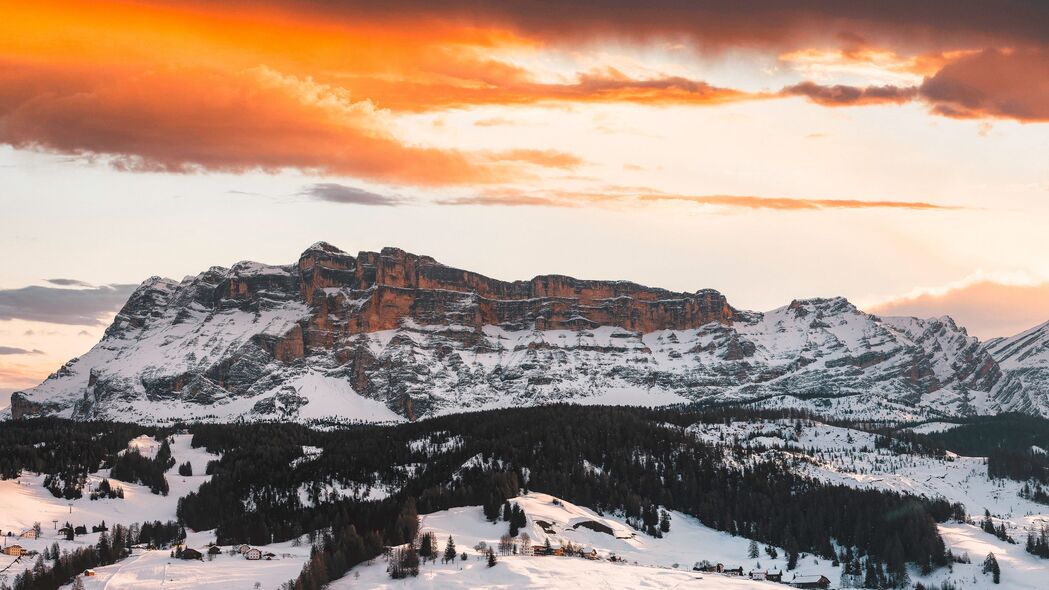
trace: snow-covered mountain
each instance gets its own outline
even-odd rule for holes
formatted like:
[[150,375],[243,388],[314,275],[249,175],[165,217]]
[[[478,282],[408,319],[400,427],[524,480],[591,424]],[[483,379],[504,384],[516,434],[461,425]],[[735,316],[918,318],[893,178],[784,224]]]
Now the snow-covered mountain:
[[152,422],[180,419],[226,421],[236,419],[334,419],[396,420],[457,411],[566,401],[650,405],[693,402],[742,401],[760,405],[799,406],[842,417],[921,417],[1017,410],[1046,413],[1045,389],[1013,371],[1004,374],[998,362],[1006,340],[983,346],[950,319],[883,318],[862,312],[843,298],[799,300],[766,313],[736,310],[715,290],[679,293],[617,281],[587,281],[554,275],[513,282],[499,281],[392,248],[352,255],[320,242],[306,250],[295,265],[273,266],[243,261],[228,269],[217,267],[179,282],[153,277],[139,286],[94,349],[71,361],[36,388],[13,394],[11,412],[14,417],[48,414]]
[[1011,408],[1029,413],[1049,415],[1049,399],[1046,394],[1049,390],[1049,321],[1012,337],[991,339],[982,346],[998,363],[1003,373],[1009,376],[1011,383],[1006,396],[1010,398],[1008,404]]

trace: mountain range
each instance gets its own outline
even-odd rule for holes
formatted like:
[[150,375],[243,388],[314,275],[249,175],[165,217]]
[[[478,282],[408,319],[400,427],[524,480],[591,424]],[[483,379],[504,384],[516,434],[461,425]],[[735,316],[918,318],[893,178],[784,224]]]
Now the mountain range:
[[804,299],[767,312],[740,311],[718,291],[674,292],[623,281],[590,281],[552,274],[506,283],[393,248],[351,255],[321,241],[308,248],[294,264],[276,266],[250,262],[214,268],[180,281],[151,277],[133,293],[99,343],[81,357],[72,359],[37,387],[14,393],[8,415],[15,418],[43,415],[155,423],[183,420],[396,421],[452,412],[559,402],[644,405],[741,403],[761,407],[800,407],[828,416],[855,419],[917,420],[1012,411],[1049,416],[1049,322],[1013,337],[980,342],[949,318],[880,317],[861,311],[844,298]]

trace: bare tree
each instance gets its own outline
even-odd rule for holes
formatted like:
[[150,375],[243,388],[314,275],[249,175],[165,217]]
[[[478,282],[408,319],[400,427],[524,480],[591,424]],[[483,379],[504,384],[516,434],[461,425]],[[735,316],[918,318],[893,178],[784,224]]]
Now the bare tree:
[[499,550],[501,555],[505,556],[510,554],[514,546],[515,541],[513,537],[506,533],[500,537],[499,546]]

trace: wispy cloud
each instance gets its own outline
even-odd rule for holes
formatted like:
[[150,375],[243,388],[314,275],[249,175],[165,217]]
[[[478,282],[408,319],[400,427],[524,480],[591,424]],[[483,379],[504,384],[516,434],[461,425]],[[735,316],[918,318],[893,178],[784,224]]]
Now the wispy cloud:
[[685,195],[660,192],[642,187],[616,186],[602,186],[590,191],[532,191],[512,189],[505,189],[482,192],[469,196],[436,200],[438,205],[522,206],[571,207],[577,206],[623,205],[664,202],[684,202],[702,205],[746,209],[750,210],[811,211],[838,209],[895,209],[923,211],[946,211],[964,209],[960,207],[918,201],[794,198],[732,195]]
[[61,286],[91,287],[95,286],[90,283],[76,279],[60,278],[55,278],[53,279],[47,279],[46,282],[56,285]]
[[42,351],[37,349],[27,349],[16,347],[4,346],[0,346],[0,355],[41,355],[46,354]]
[[401,197],[381,194],[350,186],[334,183],[316,183],[303,188],[299,194],[316,200],[342,204],[349,204],[371,206],[384,206],[389,207],[402,205],[408,202]]
[[750,209],[793,210],[850,209],[897,209],[920,210],[957,210],[961,207],[949,206],[917,201],[875,200],[791,198],[730,195],[704,195],[698,196],[665,194],[663,193],[639,195],[641,201],[682,201],[705,205],[712,205]]

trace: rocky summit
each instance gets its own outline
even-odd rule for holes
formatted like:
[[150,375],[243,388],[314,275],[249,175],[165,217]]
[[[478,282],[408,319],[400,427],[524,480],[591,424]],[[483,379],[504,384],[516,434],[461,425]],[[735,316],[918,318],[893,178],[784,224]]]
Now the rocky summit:
[[[799,300],[767,313],[736,310],[715,290],[678,293],[622,281],[587,281],[552,274],[506,283],[393,248],[352,256],[323,241],[308,248],[295,264],[275,266],[243,261],[230,268],[215,267],[180,282],[153,276],[134,292],[98,344],[82,357],[71,360],[38,387],[12,395],[12,418],[45,415],[144,422],[259,420],[338,420],[395,421],[457,411],[561,402],[644,405],[735,402],[761,406],[791,406],[844,417],[910,419],[1018,410],[1046,414],[1046,380],[1036,379],[1007,342],[982,344],[949,319],[887,318],[866,314],[842,298]],[[1010,352],[1006,371],[994,356],[998,350]]]

